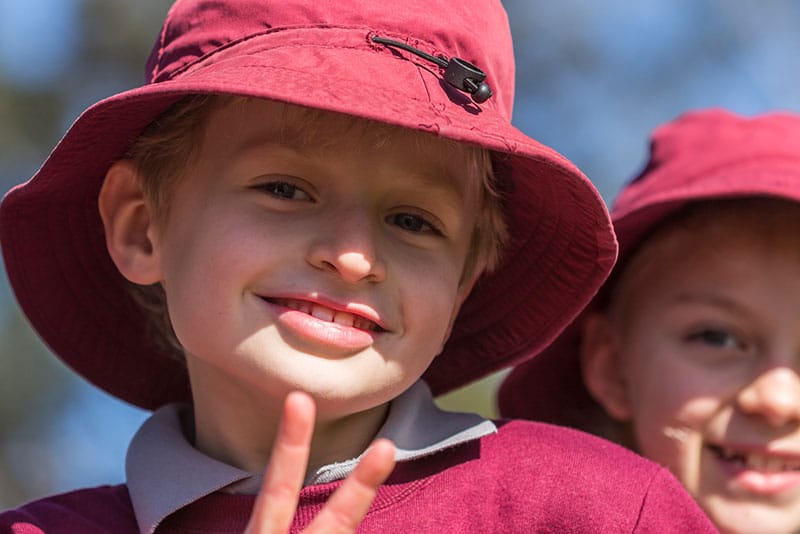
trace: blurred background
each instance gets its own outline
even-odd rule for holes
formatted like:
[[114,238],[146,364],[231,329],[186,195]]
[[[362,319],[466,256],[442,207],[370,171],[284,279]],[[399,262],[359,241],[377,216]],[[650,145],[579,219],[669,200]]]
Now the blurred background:
[[[517,56],[516,126],[570,158],[594,181],[608,202],[644,162],[651,128],[690,108],[721,106],[749,115],[776,108],[800,111],[800,3],[793,0],[637,0],[506,0]],[[0,0],[0,194],[30,177],[77,115],[97,100],[141,83],[144,62],[170,3],[165,0]],[[4,273],[0,273],[0,510],[38,497],[83,486],[122,482],[125,450],[132,435],[148,413],[114,399],[71,375],[44,347],[21,316]],[[494,415],[491,396],[500,374],[439,399],[445,407]]]

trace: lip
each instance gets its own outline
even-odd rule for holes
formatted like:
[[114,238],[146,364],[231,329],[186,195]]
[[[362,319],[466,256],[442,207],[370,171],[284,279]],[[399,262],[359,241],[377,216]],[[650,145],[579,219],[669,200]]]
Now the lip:
[[328,354],[337,355],[348,354],[365,349],[374,343],[377,338],[388,331],[380,316],[372,307],[357,303],[340,304],[325,298],[301,296],[258,296],[276,315],[276,323],[281,326],[295,339],[301,342],[306,351],[309,344],[313,347],[311,351],[317,354]]
[[771,450],[769,448],[736,444],[707,444],[706,449],[729,478],[733,485],[753,494],[764,495],[775,495],[800,488],[800,455],[793,453]]
[[380,330],[389,331],[388,326],[374,307],[365,303],[355,302],[342,303],[322,295],[294,294],[279,294],[277,295],[259,295],[261,299],[279,305],[284,301],[299,301],[306,302],[312,305],[318,305],[332,310],[338,312],[349,313],[371,322],[378,326]]

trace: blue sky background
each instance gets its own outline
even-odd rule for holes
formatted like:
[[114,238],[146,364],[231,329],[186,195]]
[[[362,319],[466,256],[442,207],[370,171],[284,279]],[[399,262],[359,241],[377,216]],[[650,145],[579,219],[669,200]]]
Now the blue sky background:
[[[562,152],[586,172],[609,201],[623,183],[644,164],[649,131],[687,109],[720,105],[748,115],[774,109],[800,110],[800,2],[775,0],[752,2],[741,0],[509,0],[504,3],[509,11],[518,67],[514,123],[525,132]],[[147,51],[169,2],[151,0],[0,0],[0,193],[31,176],[72,120],[91,102],[139,83],[144,54],[135,73],[101,54],[88,63],[83,55],[94,49],[87,39],[112,36],[117,29],[87,26],[86,10],[90,3],[138,25],[144,37],[140,49]],[[72,386],[68,397],[54,399],[47,409],[58,416],[46,424],[31,418],[13,430],[3,461],[31,481],[32,493],[68,490],[74,487],[122,482],[124,452],[131,435],[147,414],[112,398],[74,378],[50,358],[55,375]],[[33,108],[29,120],[48,122],[48,138],[32,137],[23,128],[15,130],[3,116],[12,113],[7,92],[34,95],[57,87],[60,101],[57,112]],[[0,320],[16,307],[4,274],[0,272]],[[15,376],[7,372],[0,376],[0,386]],[[17,504],[0,500],[0,509]]]

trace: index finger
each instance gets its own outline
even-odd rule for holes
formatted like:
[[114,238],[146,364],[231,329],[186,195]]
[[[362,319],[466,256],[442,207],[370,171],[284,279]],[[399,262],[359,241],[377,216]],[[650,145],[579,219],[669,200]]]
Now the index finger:
[[291,392],[285,399],[283,413],[261,489],[254,506],[245,534],[282,534],[288,531],[294,517],[300,492],[307,467],[315,418],[315,407],[313,399],[307,394],[300,392]]

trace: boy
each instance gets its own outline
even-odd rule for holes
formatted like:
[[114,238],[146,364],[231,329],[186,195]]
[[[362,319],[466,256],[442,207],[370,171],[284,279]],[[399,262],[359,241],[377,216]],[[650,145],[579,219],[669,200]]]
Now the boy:
[[[617,250],[605,210],[593,186],[565,159],[509,125],[513,89],[513,53],[505,14],[499,2],[405,1],[388,6],[374,2],[254,1],[203,2],[180,0],[172,8],[147,65],[148,84],[95,105],[79,119],[33,181],[9,193],[0,210],[0,229],[7,270],[24,311],[55,352],[85,377],[120,398],[155,411],[133,439],[126,459],[127,484],[86,490],[33,503],[3,517],[4,525],[65,525],[65,517],[79,531],[239,532],[246,527],[267,465],[264,506],[255,508],[251,529],[293,512],[269,497],[294,492],[294,475],[282,475],[269,447],[298,446],[305,478],[290,530],[305,528],[345,477],[355,482],[345,497],[366,506],[390,465],[387,443],[379,441],[360,472],[352,469],[375,436],[395,442],[397,465],[359,526],[369,532],[612,530],[708,528],[707,520],[666,471],[607,443],[527,423],[496,424],[470,414],[445,414],[435,409],[431,397],[527,357],[554,337],[588,300],[609,271]],[[312,440],[275,437],[285,397],[288,428],[309,430],[309,410],[296,409],[296,389],[312,397],[317,411]],[[334,525],[346,508],[340,504],[328,517]],[[360,517],[346,516],[344,530]]]
[[556,343],[533,361],[514,370],[501,387],[499,401],[502,413],[575,426],[613,438],[671,469],[724,533],[791,533],[800,530],[800,373],[798,325],[800,318],[800,248],[800,117],[785,112],[746,118],[721,110],[691,112],[654,131],[649,165],[619,195],[612,214],[620,242],[621,262],[593,305]]

